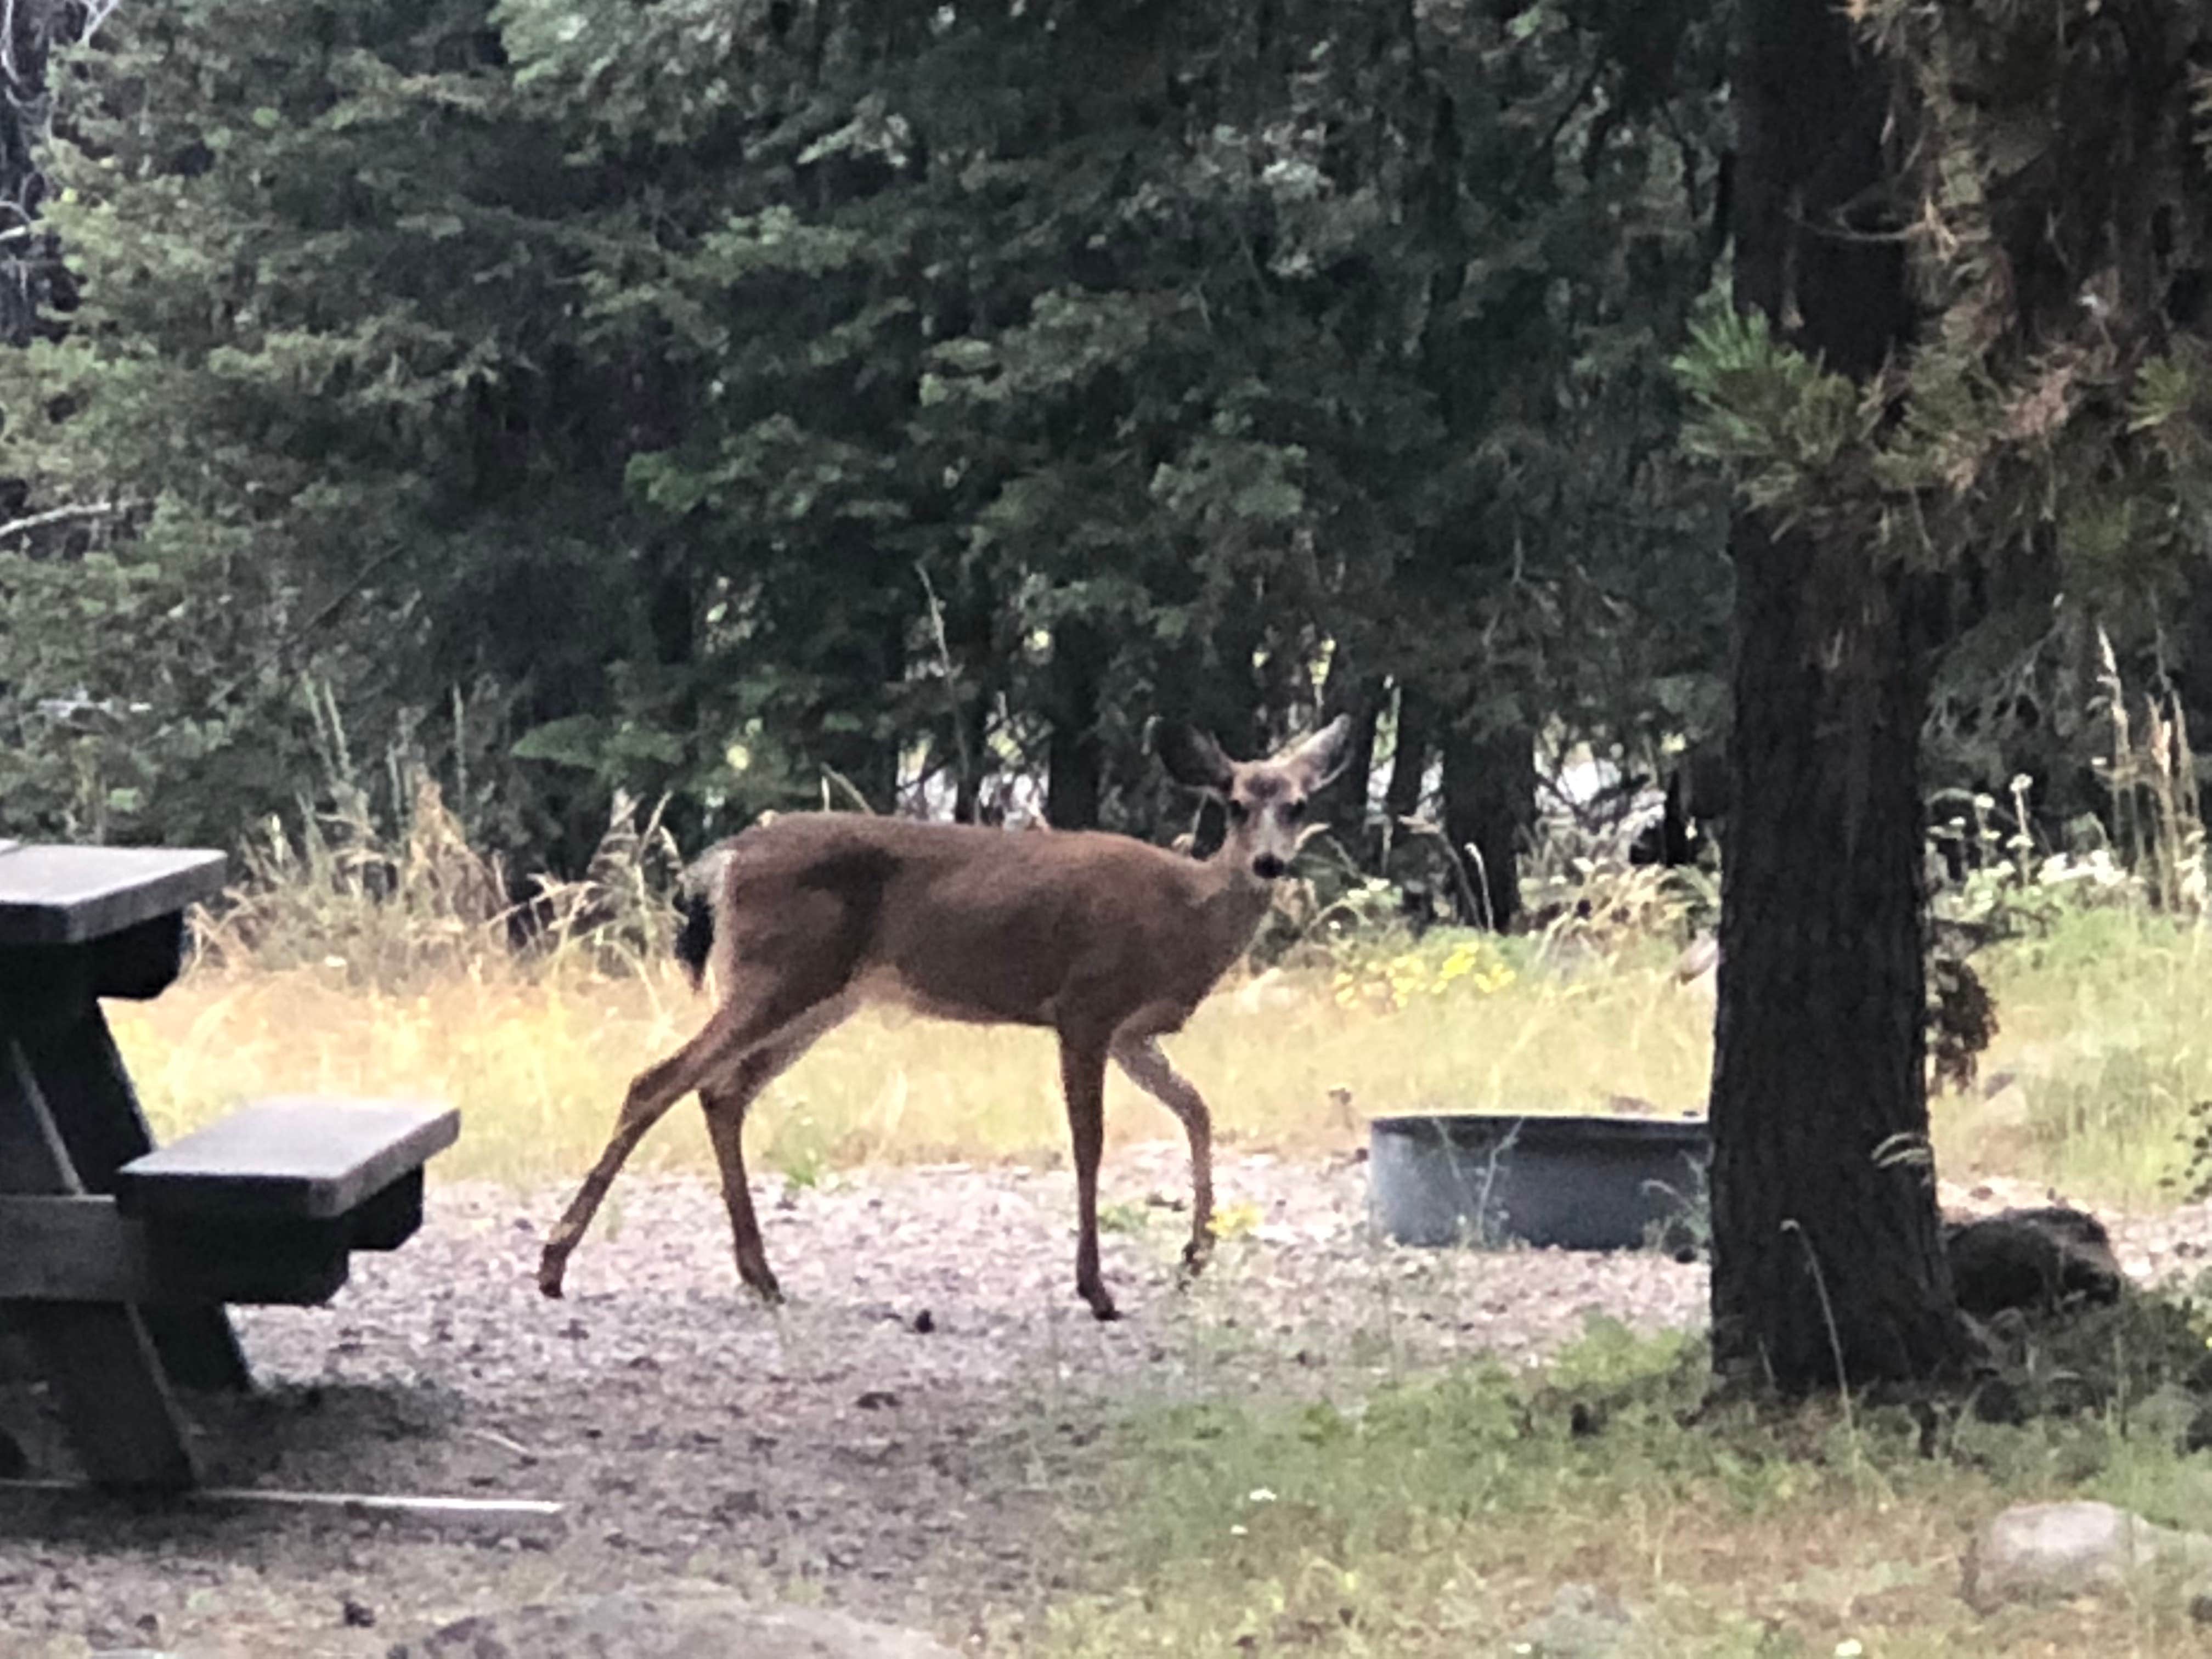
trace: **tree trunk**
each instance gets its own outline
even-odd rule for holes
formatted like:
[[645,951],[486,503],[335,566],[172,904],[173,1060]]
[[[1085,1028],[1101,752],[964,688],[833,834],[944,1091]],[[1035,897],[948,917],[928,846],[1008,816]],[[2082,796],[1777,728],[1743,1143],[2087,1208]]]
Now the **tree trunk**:
[[[1711,1115],[1714,1359],[1724,1374],[1767,1378],[1784,1392],[1941,1375],[1960,1364],[1968,1348],[1943,1253],[1926,1141],[1919,742],[1929,678],[1917,592],[1903,572],[1877,570],[1868,547],[1773,532],[1745,508],[1730,537],[1736,568],[1735,702]],[[1781,325],[1794,298],[1802,344],[1837,370],[1864,379],[1908,337],[1909,300],[1902,249],[1883,207],[1890,78],[1828,0],[1749,0],[1735,90],[1739,131],[1736,295]]]
[[954,820],[963,823],[980,821],[983,783],[993,769],[987,745],[993,699],[1004,672],[994,647],[997,615],[995,597],[988,581],[971,570],[945,608],[943,618],[953,702],[947,718],[947,749],[955,774]]
[[[2191,749],[2212,743],[2212,574],[2200,563],[2190,571],[2179,633],[2179,690]],[[2193,803],[2201,817],[2212,811],[2212,766],[2199,765],[2196,773],[2197,795]]]
[[[844,618],[845,629],[819,659],[825,684],[838,690],[820,704],[814,742],[822,760],[875,812],[896,811],[899,747],[896,738],[881,734],[861,711],[880,703],[905,678],[906,617],[887,610],[876,615],[862,611]],[[831,798],[840,811],[856,805],[840,788]]]
[[1346,647],[1340,643],[1331,665],[1323,695],[1320,721],[1324,724],[1340,715],[1349,715],[1352,726],[1344,770],[1338,781],[1323,793],[1329,833],[1346,858],[1364,868],[1370,863],[1368,839],[1369,794],[1379,719],[1387,696],[1381,678],[1359,672]]
[[1662,829],[1662,863],[1672,868],[1694,864],[1705,838],[1715,833],[1726,814],[1729,785],[1726,747],[1701,743],[1688,749],[1668,772]]
[[[0,58],[0,349],[27,346],[40,332],[44,311],[73,309],[75,296],[61,260],[58,237],[34,228],[46,186],[35,154],[49,109],[46,74],[52,34],[58,18],[54,0],[16,0],[13,5],[0,8],[0,27],[9,31]],[[26,515],[31,507],[29,481],[20,476],[0,475],[0,522]],[[45,543],[39,532],[16,539],[12,550],[37,556]]]
[[1104,641],[1092,625],[1070,617],[1054,629],[1050,670],[1052,720],[1048,753],[1047,821],[1055,830],[1091,830],[1098,825],[1103,782],[1103,747],[1099,732],[1100,696],[1106,657]]
[[1436,724],[1434,706],[1416,687],[1401,681],[1398,695],[1395,744],[1390,772],[1385,786],[1386,844],[1395,847],[1405,838],[1402,821],[1417,814],[1421,802],[1422,787],[1431,754],[1431,738]]
[[1521,726],[1480,737],[1462,732],[1454,726],[1445,732],[1443,768],[1443,826],[1453,852],[1464,868],[1468,884],[1455,889],[1454,903],[1458,920],[1464,925],[1486,927],[1501,933],[1510,929],[1521,914],[1517,860],[1534,819],[1536,781],[1534,734]]
[[56,239],[32,229],[46,188],[35,155],[49,111],[46,71],[58,9],[52,0],[20,0],[0,10],[0,26],[9,30],[5,54],[0,54],[0,344],[22,346],[34,338],[43,304],[50,296],[60,263]]

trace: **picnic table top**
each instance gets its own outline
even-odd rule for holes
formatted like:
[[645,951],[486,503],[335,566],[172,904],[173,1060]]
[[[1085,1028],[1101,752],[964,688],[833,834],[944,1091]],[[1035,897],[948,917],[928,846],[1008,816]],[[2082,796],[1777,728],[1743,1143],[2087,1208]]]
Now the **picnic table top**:
[[226,860],[220,851],[40,844],[0,840],[0,946],[69,945],[98,939],[216,896],[222,887]]

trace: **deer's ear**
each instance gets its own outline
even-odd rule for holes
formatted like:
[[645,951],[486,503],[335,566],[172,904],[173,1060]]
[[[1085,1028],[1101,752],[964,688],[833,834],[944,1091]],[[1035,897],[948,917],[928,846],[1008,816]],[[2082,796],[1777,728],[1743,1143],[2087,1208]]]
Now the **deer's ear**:
[[1321,788],[1336,777],[1343,769],[1349,758],[1352,728],[1349,716],[1342,714],[1282,757],[1282,763],[1302,772],[1309,792]]
[[1180,722],[1162,722],[1155,741],[1161,761],[1172,779],[1187,787],[1226,795],[1233,781],[1232,763],[1212,737]]

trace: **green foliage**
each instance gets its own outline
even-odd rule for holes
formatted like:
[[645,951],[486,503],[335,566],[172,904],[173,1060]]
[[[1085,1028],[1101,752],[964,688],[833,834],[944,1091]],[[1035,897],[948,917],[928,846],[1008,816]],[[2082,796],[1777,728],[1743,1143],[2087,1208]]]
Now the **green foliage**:
[[[1675,367],[1698,410],[1687,434],[1696,453],[1728,464],[1746,500],[1781,521],[1876,545],[1893,562],[1948,572],[2049,561],[2049,575],[2026,595],[2047,608],[2055,591],[2138,633],[2208,551],[2205,506],[2212,503],[2212,431],[2203,283],[2212,253],[2196,210],[2212,179],[2197,147],[2203,115],[2178,64],[2208,37],[2202,9],[2172,0],[2148,5],[2139,30],[2093,0],[2037,9],[1996,3],[1931,9],[1878,0],[1861,9],[1864,26],[1911,85],[1918,130],[1897,185],[1921,210],[1909,240],[1931,313],[1910,356],[1861,394],[1771,332],[1763,319],[1735,316],[1720,301],[1704,316]],[[2111,179],[2138,177],[2142,189],[2113,191]]]
[[[1379,18],[1316,5],[887,12],[567,0],[192,3],[120,15],[70,62],[50,170],[85,303],[51,342],[0,363],[10,451],[35,504],[117,504],[0,564],[0,717],[23,738],[3,777],[15,823],[64,833],[230,840],[251,817],[289,810],[316,744],[297,686],[310,676],[369,747],[417,750],[471,828],[532,864],[580,861],[608,786],[674,795],[686,837],[847,783],[878,810],[950,785],[968,808],[1037,763],[1096,768],[1108,818],[1147,830],[1164,798],[1141,738],[1151,714],[1192,714],[1247,748],[1345,693],[1321,678],[1332,659],[1371,684],[1421,684],[1471,729],[1559,716],[1607,744],[1649,747],[1676,718],[1646,683],[1711,670],[1719,568],[1715,498],[1672,462],[1675,396],[1661,368],[1709,258],[1721,24],[1683,4],[1625,21],[1543,3],[1504,21],[1469,8]],[[38,709],[77,692],[137,712],[79,720],[64,745]]]

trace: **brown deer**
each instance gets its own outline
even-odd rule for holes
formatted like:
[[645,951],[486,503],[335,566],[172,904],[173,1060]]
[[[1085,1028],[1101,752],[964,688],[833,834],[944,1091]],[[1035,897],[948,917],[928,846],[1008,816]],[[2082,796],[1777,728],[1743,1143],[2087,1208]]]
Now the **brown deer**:
[[878,1000],[954,1020],[1048,1027],[1057,1034],[1079,1194],[1078,1292],[1102,1322],[1116,1316],[1099,1269],[1096,1188],[1103,1144],[1104,1067],[1109,1058],[1182,1121],[1189,1139],[1194,1196],[1185,1270],[1197,1272],[1212,1246],[1211,1128],[1206,1102],[1161,1053],[1158,1039],[1179,1029],[1249,943],[1298,847],[1306,799],[1343,767],[1349,725],[1343,719],[1266,762],[1233,763],[1209,735],[1164,727],[1158,751],[1171,777],[1227,803],[1227,839],[1204,862],[1122,836],[1090,831],[1039,835],[844,813],[781,815],[715,847],[693,866],[689,919],[677,949],[695,979],[711,964],[719,1004],[700,1033],[631,1083],[610,1142],[545,1243],[538,1277],[543,1293],[560,1296],[566,1263],[629,1152],[672,1105],[696,1089],[717,1154],[740,1278],[764,1299],[781,1300],[753,1210],[740,1146],[746,1110],[764,1086],[861,1003]]

